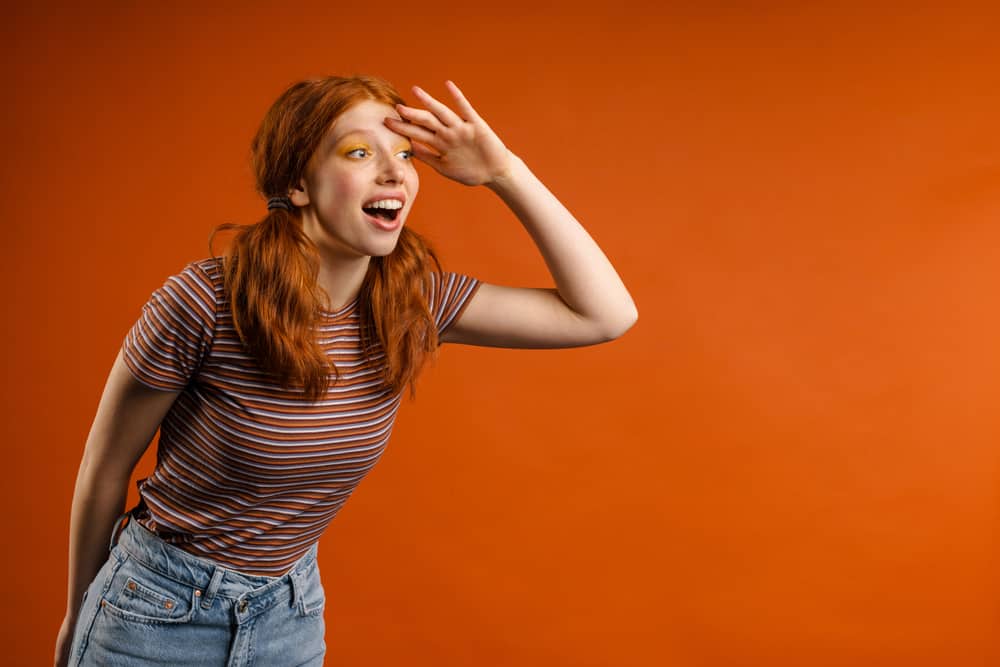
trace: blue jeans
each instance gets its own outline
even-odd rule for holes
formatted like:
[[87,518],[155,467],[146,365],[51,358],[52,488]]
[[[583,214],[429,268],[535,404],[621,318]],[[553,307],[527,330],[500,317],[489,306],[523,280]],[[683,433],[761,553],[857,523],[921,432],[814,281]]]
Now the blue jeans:
[[164,541],[131,519],[115,540],[125,513],[115,524],[109,557],[85,592],[73,638],[69,666],[98,665],[102,667],[161,665],[183,665],[241,667],[253,665],[270,667],[299,666],[322,667],[325,651],[324,594],[316,557],[316,544],[282,577],[245,575],[188,553]]

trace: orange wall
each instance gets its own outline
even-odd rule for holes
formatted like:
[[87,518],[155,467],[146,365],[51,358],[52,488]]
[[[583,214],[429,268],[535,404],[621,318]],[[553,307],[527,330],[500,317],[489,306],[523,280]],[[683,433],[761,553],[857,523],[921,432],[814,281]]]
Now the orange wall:
[[[447,347],[401,415],[387,453],[321,541],[330,665],[818,666],[822,665],[999,665],[1000,363],[1000,226],[1000,48],[994,45],[1000,14],[969,6],[947,10],[847,8],[841,3],[672,3],[668,10],[627,2],[540,9],[544,3],[425,5],[375,5],[363,11],[306,1],[214,9],[146,9],[147,3],[99,3],[100,9],[20,8],[4,26],[3,274],[7,309],[4,440],[16,463],[2,488],[8,582],[3,624],[10,664],[47,664],[65,603],[68,516],[76,469],[106,374],[124,335],[151,291],[190,260],[206,256],[206,236],[221,221],[252,222],[264,214],[247,166],[249,140],[266,107],[292,80],[313,74],[367,72],[443,94],[443,79],[456,79],[484,117],[574,211],[611,256],[638,303],[641,321],[622,340],[600,347],[546,352]],[[423,168],[421,196],[410,222],[434,239],[449,268],[510,285],[552,284],[526,234],[490,192],[464,189]]]

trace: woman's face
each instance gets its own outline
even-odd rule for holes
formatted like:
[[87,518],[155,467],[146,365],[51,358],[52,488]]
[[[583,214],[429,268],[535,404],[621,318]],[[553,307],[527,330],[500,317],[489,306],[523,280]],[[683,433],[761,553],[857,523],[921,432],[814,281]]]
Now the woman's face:
[[304,232],[327,254],[353,258],[364,256],[383,256],[392,252],[418,191],[418,176],[412,161],[410,140],[388,129],[382,120],[388,116],[399,119],[394,107],[367,99],[351,107],[337,118],[312,157],[300,186],[291,196],[293,203],[301,207]]

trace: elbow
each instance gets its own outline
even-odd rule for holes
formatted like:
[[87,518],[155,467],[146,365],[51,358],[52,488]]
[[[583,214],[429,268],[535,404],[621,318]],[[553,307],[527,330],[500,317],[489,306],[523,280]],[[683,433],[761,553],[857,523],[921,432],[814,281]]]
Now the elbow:
[[637,321],[638,317],[637,309],[633,303],[629,310],[624,314],[606,323],[602,330],[601,342],[608,342],[619,338],[632,328]]

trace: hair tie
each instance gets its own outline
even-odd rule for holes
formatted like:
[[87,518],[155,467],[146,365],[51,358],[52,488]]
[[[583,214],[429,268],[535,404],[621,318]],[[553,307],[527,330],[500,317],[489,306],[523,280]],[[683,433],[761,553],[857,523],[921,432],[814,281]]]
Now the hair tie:
[[267,208],[269,211],[273,209],[282,208],[288,211],[293,211],[293,205],[289,197],[285,196],[275,196],[268,199]]

